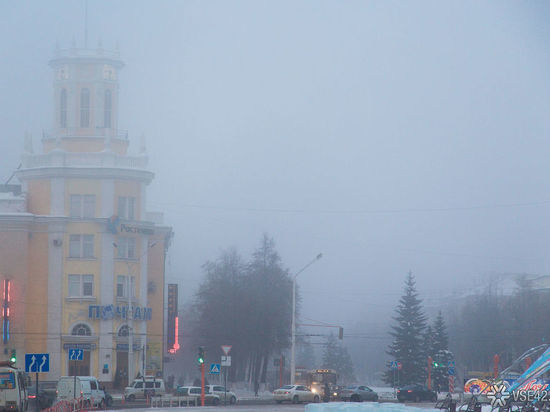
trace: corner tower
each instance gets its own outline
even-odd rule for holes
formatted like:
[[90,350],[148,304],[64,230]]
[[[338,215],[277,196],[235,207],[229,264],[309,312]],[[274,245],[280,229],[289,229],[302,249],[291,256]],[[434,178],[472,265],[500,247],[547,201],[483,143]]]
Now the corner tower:
[[44,152],[48,152],[57,148],[72,152],[99,152],[103,150],[112,150],[119,154],[125,154],[128,146],[127,132],[118,130],[118,117],[119,87],[118,80],[119,72],[124,65],[120,59],[118,51],[107,51],[100,47],[96,49],[79,49],[73,48],[65,50],[56,49],[55,56],[50,62],[54,75],[54,128],[43,135]]

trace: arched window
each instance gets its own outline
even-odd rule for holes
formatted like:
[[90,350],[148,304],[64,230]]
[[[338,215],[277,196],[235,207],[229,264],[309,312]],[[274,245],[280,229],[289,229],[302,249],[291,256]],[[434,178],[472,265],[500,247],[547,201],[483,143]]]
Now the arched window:
[[111,120],[112,100],[112,96],[111,91],[112,90],[109,89],[105,90],[104,107],[104,127],[106,128],[110,128],[111,126]]
[[91,330],[89,326],[85,324],[78,324],[74,326],[72,330],[71,335],[82,336],[91,336]]
[[129,335],[129,329],[128,325],[124,325],[122,326],[121,326],[118,332],[118,336],[121,337],[128,337]]
[[66,128],[67,126],[67,94],[66,89],[62,89],[60,97],[60,127],[62,128]]
[[80,127],[89,127],[90,121],[90,91],[86,88],[81,89],[80,102]]

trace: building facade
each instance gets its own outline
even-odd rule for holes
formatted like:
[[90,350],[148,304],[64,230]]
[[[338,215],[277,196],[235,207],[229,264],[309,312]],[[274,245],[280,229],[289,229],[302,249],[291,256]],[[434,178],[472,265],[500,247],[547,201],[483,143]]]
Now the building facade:
[[[118,77],[123,65],[117,52],[74,48],[57,51],[50,64],[53,70],[54,108],[53,130],[43,133],[40,152],[34,153],[31,137],[25,136],[25,147],[20,168],[13,173],[18,182],[0,187],[0,295],[2,299],[2,352],[6,360],[15,350],[18,367],[24,367],[24,353],[49,353],[51,370],[40,378],[53,381],[63,375],[94,375],[109,386],[123,386],[138,373],[161,374],[163,369],[164,342],[165,258],[172,234],[171,228],[162,225],[162,214],[146,212],[146,190],[154,175],[148,170],[144,143],[136,155],[128,155],[129,141],[127,132],[118,129],[119,88]],[[68,359],[70,349],[83,349],[83,360]]]

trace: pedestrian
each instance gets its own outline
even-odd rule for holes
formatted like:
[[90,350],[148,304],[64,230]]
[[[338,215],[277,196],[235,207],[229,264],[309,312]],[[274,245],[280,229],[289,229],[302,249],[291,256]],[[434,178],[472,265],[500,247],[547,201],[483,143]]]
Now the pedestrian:
[[258,397],[259,385],[259,384],[256,380],[254,386],[255,397]]
[[329,402],[330,400],[330,388],[328,382],[325,382],[324,389],[324,402]]

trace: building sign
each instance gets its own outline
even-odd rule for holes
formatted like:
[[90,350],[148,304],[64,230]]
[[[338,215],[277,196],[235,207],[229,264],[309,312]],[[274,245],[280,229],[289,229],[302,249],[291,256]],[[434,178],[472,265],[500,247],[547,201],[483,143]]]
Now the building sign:
[[[127,352],[129,349],[129,344],[127,343],[117,343],[116,346],[116,351]],[[140,344],[135,343],[131,346],[133,347],[133,351],[140,351],[142,348]]]
[[138,234],[153,235],[154,233],[153,229],[149,228],[144,228],[136,226],[128,225],[124,224],[120,224],[120,233],[131,233]]
[[122,224],[118,225],[120,220],[118,216],[114,215],[107,220],[107,230],[111,233],[115,234],[122,233],[132,233],[137,234],[152,235],[154,234],[154,230],[150,228],[146,228],[140,227],[134,225]]
[[[167,299],[168,303],[167,316],[167,348],[170,353],[175,353],[174,349],[177,343],[177,326],[178,304],[178,284],[168,284],[168,288]],[[179,344],[178,347],[179,350]]]
[[88,312],[89,319],[98,319],[102,320],[119,319],[124,319],[143,320],[148,321],[152,319],[152,310],[151,308],[135,306],[131,314],[128,306],[120,306],[108,305],[104,306],[96,305],[90,305]]
[[63,344],[63,348],[64,350],[75,349],[79,349],[87,351],[94,350],[96,349],[96,344],[94,343],[65,343]]

